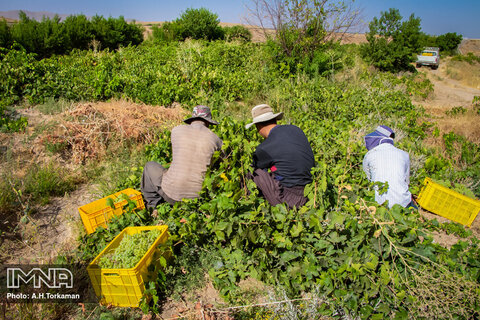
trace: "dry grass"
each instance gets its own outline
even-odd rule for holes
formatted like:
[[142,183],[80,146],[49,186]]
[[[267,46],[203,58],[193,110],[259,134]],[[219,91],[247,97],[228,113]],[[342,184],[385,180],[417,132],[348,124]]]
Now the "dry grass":
[[[453,132],[458,135],[462,135],[472,142],[480,144],[480,115],[472,108],[468,108],[466,114],[457,115],[453,116],[445,114],[445,112],[439,113],[434,121],[435,121],[437,126],[440,131],[440,137],[446,133]],[[433,136],[428,139],[435,139]]]
[[57,145],[64,144],[66,149],[70,152],[70,158],[76,163],[82,163],[89,159],[101,158],[107,150],[116,144],[120,145],[125,141],[133,141],[141,146],[153,142],[157,132],[169,129],[181,122],[186,113],[179,105],[169,108],[139,104],[122,100],[108,102],[76,104],[70,109],[58,115],[58,124],[54,131],[38,137],[36,143],[42,145]]
[[470,64],[464,61],[456,61],[448,60],[446,67],[446,74],[451,78],[459,81],[465,85],[471,87],[475,88],[480,89],[480,64],[478,63]]

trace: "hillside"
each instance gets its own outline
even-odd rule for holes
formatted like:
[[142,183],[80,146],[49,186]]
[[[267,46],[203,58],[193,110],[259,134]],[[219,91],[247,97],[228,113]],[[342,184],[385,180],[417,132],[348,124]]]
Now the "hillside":
[[[70,15],[71,14],[59,14],[46,11],[29,11],[23,10],[26,14],[28,18],[34,19],[38,21],[41,21],[44,17],[52,19],[53,18],[57,15],[62,19],[64,19]],[[10,11],[0,11],[0,16],[9,19],[14,20],[18,20],[19,18],[19,14],[21,10],[12,10]]]

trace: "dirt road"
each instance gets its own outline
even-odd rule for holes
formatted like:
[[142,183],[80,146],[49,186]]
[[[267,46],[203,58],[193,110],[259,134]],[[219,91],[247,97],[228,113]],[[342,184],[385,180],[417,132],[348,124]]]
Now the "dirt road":
[[[480,96],[480,88],[469,87],[465,83],[449,78],[447,70],[447,61],[436,70],[432,70],[426,66],[416,70],[425,74],[432,83],[434,87],[434,92],[425,100],[412,101],[415,105],[424,107],[426,111],[430,116],[427,120],[436,122],[439,129],[442,134],[452,131],[466,137],[471,141],[476,143],[480,143],[480,114],[473,109],[472,102],[475,96]],[[457,114],[449,115],[445,112],[451,110],[455,107],[462,107],[466,110],[460,110]],[[472,68],[479,68],[479,65],[473,65]]]
[[446,73],[446,66],[442,65],[437,70],[433,70],[427,67],[423,67],[417,70],[427,75],[427,76],[434,86],[434,93],[430,98],[424,101],[416,101],[416,104],[424,106],[427,110],[431,110],[433,112],[437,111],[437,109],[441,109],[442,113],[450,108],[458,106],[469,107],[472,103],[474,96],[480,96],[480,89],[472,88],[456,80],[450,79]]

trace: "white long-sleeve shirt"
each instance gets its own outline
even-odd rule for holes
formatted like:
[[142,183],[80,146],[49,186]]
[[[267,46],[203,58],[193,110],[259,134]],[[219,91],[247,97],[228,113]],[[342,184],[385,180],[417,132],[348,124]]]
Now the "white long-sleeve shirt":
[[376,189],[375,198],[376,202],[381,204],[388,200],[388,204],[390,209],[395,203],[405,207],[411,202],[411,194],[408,189],[409,187],[410,165],[409,154],[388,143],[383,143],[368,151],[363,160],[363,169],[366,174],[368,179],[373,182],[388,182],[388,191],[380,195]]

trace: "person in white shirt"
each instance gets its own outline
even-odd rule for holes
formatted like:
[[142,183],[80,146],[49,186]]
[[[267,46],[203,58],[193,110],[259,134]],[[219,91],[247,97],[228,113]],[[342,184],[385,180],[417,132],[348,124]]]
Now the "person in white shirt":
[[395,133],[392,129],[383,125],[379,125],[375,131],[365,136],[365,145],[368,151],[363,160],[363,169],[370,181],[377,182],[388,183],[388,188],[386,192],[381,194],[375,185],[375,201],[381,205],[387,200],[389,209],[394,205],[398,204],[404,207],[410,207],[417,208],[413,202],[411,194],[409,191],[410,161],[408,153],[395,147],[394,144]]

